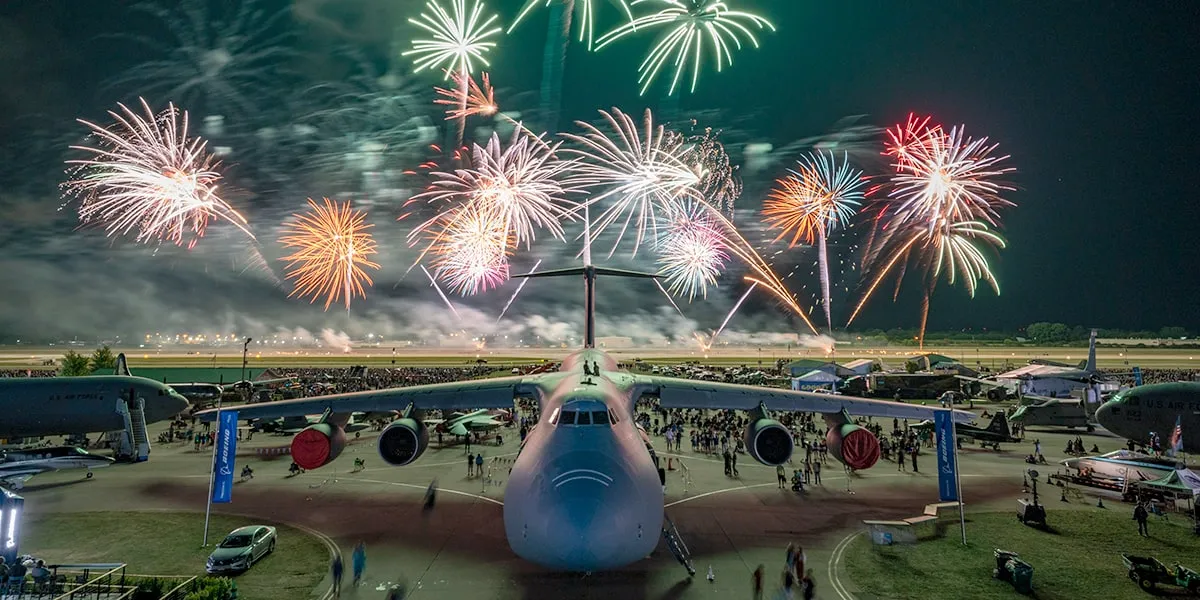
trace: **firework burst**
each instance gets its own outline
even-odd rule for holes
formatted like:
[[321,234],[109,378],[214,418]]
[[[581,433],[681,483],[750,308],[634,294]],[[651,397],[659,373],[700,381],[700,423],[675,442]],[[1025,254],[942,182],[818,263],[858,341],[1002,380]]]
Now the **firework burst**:
[[664,276],[669,293],[687,297],[690,302],[697,296],[707,297],[708,286],[713,285],[729,257],[725,244],[721,226],[712,215],[710,207],[695,203],[690,203],[663,225],[665,233],[663,242],[659,247],[659,274]]
[[[599,0],[568,0],[573,6],[574,12],[578,13],[577,18],[579,29],[578,38],[580,42],[586,41],[588,50],[592,49],[594,40],[595,6]],[[553,2],[560,2],[564,0],[545,0],[544,4],[542,0],[528,0],[506,33],[510,34],[529,13],[539,4],[549,7]],[[612,0],[624,13],[631,22],[633,17],[628,0]]]
[[733,165],[724,145],[717,139],[721,131],[706,127],[702,133],[687,135],[674,131],[667,131],[667,140],[664,145],[672,154],[677,149],[681,150],[681,160],[687,165],[695,165],[699,173],[699,180],[694,187],[696,191],[705,202],[727,215],[732,216],[735,204],[743,189],[742,180],[737,176],[738,167]]
[[[702,65],[702,56],[715,55],[717,72],[732,64],[731,46],[741,49],[743,37],[756,48],[759,44],[753,30],[776,29],[768,20],[752,13],[730,10],[726,2],[718,0],[652,0],[663,7],[658,12],[637,18],[602,36],[598,44],[598,49],[642,29],[666,29],[639,67],[639,81],[643,95],[669,61],[676,68],[667,94],[672,95],[684,72],[691,68],[691,92],[694,92]],[[634,5],[651,0],[636,0]]]
[[87,159],[66,161],[71,165],[70,178],[63,186],[65,193],[80,198],[79,216],[82,224],[102,226],[110,237],[133,233],[139,243],[167,240],[190,249],[203,236],[211,219],[222,219],[232,223],[252,238],[245,218],[219,197],[217,185],[221,177],[216,159],[206,151],[206,142],[200,138],[188,138],[188,114],[172,105],[157,115],[142,98],[143,115],[119,103],[120,112],[108,111],[116,122],[110,129],[82,120],[98,143],[94,146],[71,146],[92,155]]
[[612,112],[600,111],[612,135],[588,123],[576,122],[586,132],[582,135],[563,134],[580,146],[563,150],[579,157],[579,164],[574,167],[575,177],[581,187],[598,190],[588,200],[588,205],[613,200],[599,216],[592,232],[593,240],[617,221],[621,221],[620,233],[609,254],[610,258],[632,223],[635,233],[634,256],[650,228],[657,241],[657,217],[672,217],[683,198],[700,198],[695,186],[700,182],[700,176],[694,167],[684,161],[686,147],[670,143],[663,127],[654,125],[651,113],[647,108],[640,131],[631,117],[616,108]]
[[[484,72],[481,76],[482,84],[477,84],[469,74],[465,76],[460,73],[448,73],[454,82],[457,89],[452,90],[439,87],[435,87],[435,92],[441,97],[435,100],[435,104],[451,106],[446,111],[446,120],[460,120],[472,116],[490,116],[496,114],[499,109],[494,98],[494,90],[490,83],[489,73]],[[465,87],[468,91],[465,106],[462,100],[460,90]]]
[[494,207],[483,203],[468,203],[443,216],[445,226],[434,234],[430,245],[436,277],[448,285],[453,291],[465,296],[477,294],[499,286],[508,280],[510,271],[509,261],[516,243],[510,230],[505,227],[503,218],[493,211]]
[[311,303],[325,297],[325,311],[335,302],[344,302],[348,311],[353,297],[366,297],[364,285],[373,285],[368,269],[379,269],[380,265],[371,261],[369,257],[377,253],[375,241],[368,230],[373,226],[365,223],[365,212],[352,210],[349,202],[340,204],[325,198],[322,206],[309,198],[308,212],[293,215],[293,220],[285,225],[285,232],[279,241],[284,247],[294,249],[293,253],[280,259],[287,262],[287,278],[294,280],[295,287],[289,296],[309,297]]
[[484,54],[495,47],[495,42],[485,40],[503,31],[499,26],[492,26],[498,18],[495,14],[483,20],[482,15],[485,6],[476,0],[469,12],[465,0],[450,0],[451,8],[449,12],[434,1],[430,0],[426,4],[428,12],[422,13],[418,19],[407,20],[432,35],[430,39],[412,39],[412,49],[402,52],[402,56],[412,56],[417,71],[442,67],[447,71],[446,79],[452,73],[468,74],[474,71],[474,63],[489,64]]

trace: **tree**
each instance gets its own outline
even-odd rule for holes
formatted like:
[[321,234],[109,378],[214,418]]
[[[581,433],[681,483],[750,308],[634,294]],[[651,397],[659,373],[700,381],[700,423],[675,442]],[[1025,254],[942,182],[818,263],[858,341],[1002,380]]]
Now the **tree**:
[[60,361],[60,375],[65,376],[80,376],[90,374],[89,362],[88,358],[78,353],[73,350],[69,350]]
[[1166,339],[1179,339],[1187,336],[1187,331],[1182,327],[1172,326],[1162,327],[1159,333],[1159,337]]
[[91,372],[96,372],[104,370],[114,370],[116,366],[116,357],[108,345],[105,345],[94,351],[90,359],[90,364]]

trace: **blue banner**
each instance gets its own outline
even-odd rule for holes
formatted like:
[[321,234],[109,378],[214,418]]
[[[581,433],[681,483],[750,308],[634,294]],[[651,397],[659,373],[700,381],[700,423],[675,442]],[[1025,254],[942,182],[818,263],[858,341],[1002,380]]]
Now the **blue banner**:
[[1134,386],[1142,386],[1143,382],[1142,372],[1139,366],[1134,366],[1132,370],[1134,381]]
[[214,481],[212,496],[212,503],[230,503],[234,479],[237,433],[238,411],[222,411],[218,425],[216,444],[216,457]]
[[938,481],[940,502],[958,501],[956,475],[956,438],[953,427],[952,411],[936,411],[934,420],[937,442]]

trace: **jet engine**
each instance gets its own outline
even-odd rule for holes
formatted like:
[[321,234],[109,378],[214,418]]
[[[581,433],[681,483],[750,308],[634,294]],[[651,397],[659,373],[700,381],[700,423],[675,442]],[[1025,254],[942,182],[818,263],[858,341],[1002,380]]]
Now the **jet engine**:
[[764,465],[773,466],[783,464],[789,460],[793,451],[793,441],[791,433],[782,424],[775,420],[767,418],[760,418],[751,422],[746,431],[744,440],[748,453],[756,460]]
[[846,423],[830,427],[826,435],[826,441],[829,453],[845,465],[854,470],[861,470],[870,468],[879,460],[881,453],[878,439],[869,431],[855,424]]
[[378,443],[379,452],[383,460],[387,463],[394,466],[403,466],[411,463],[421,456],[428,446],[429,436],[428,430],[422,422],[412,418],[402,418],[393,422],[381,433]]
[[344,449],[346,441],[344,430],[340,427],[327,423],[319,423],[306,428],[294,436],[291,445],[291,454],[293,461],[300,467],[307,470],[319,468],[336,459]]

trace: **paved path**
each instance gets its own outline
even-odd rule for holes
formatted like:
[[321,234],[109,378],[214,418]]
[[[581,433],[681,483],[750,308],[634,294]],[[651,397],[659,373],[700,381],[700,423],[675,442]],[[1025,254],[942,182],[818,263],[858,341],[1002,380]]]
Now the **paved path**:
[[[359,539],[368,545],[366,584],[343,595],[349,598],[383,598],[382,586],[398,581],[409,581],[413,599],[491,600],[569,598],[616,600],[750,597],[750,576],[757,565],[766,565],[769,583],[778,582],[788,542],[802,544],[818,579],[821,599],[850,599],[856,590],[852,582],[838,579],[837,555],[848,535],[860,529],[862,519],[901,518],[919,514],[926,504],[937,501],[932,452],[921,456],[922,473],[896,472],[895,463],[883,462],[850,482],[855,494],[847,493],[845,476],[832,458],[826,468],[825,484],[802,496],[776,487],[773,469],[742,459],[740,479],[725,478],[720,460],[682,451],[692,481],[685,491],[683,471],[677,467],[669,476],[667,510],[693,554],[699,576],[691,581],[663,545],[648,559],[619,571],[592,575],[550,573],[517,558],[507,547],[502,524],[503,485],[508,463],[496,464],[496,485],[485,488],[478,479],[466,479],[465,452],[460,447],[432,448],[413,467],[386,467],[376,455],[373,434],[363,434],[330,466],[288,479],[288,459],[239,458],[238,465],[251,464],[257,477],[235,486],[233,504],[214,506],[214,510],[298,523],[330,535],[347,555]],[[31,481],[24,492],[27,509],[35,512],[159,508],[204,509],[210,453],[175,444],[155,446],[150,462],[102,469],[89,482],[70,472],[45,475]],[[1041,437],[1047,458],[1056,462],[1068,436],[1056,433],[1030,433],[1030,442],[999,453],[968,448],[961,452],[964,494],[971,508],[1007,506],[1021,493],[1021,474],[1034,437]],[[420,506],[426,486],[436,477],[441,491],[436,509],[426,517]],[[515,434],[504,447],[482,446],[486,457],[504,460],[515,453]],[[259,435],[242,449],[287,445],[289,438]],[[1084,435],[1088,447],[1096,440],[1104,452],[1119,447],[1116,439]],[[368,468],[358,474],[350,472],[355,457],[364,457]],[[703,578],[710,564],[717,578],[713,584]]]

